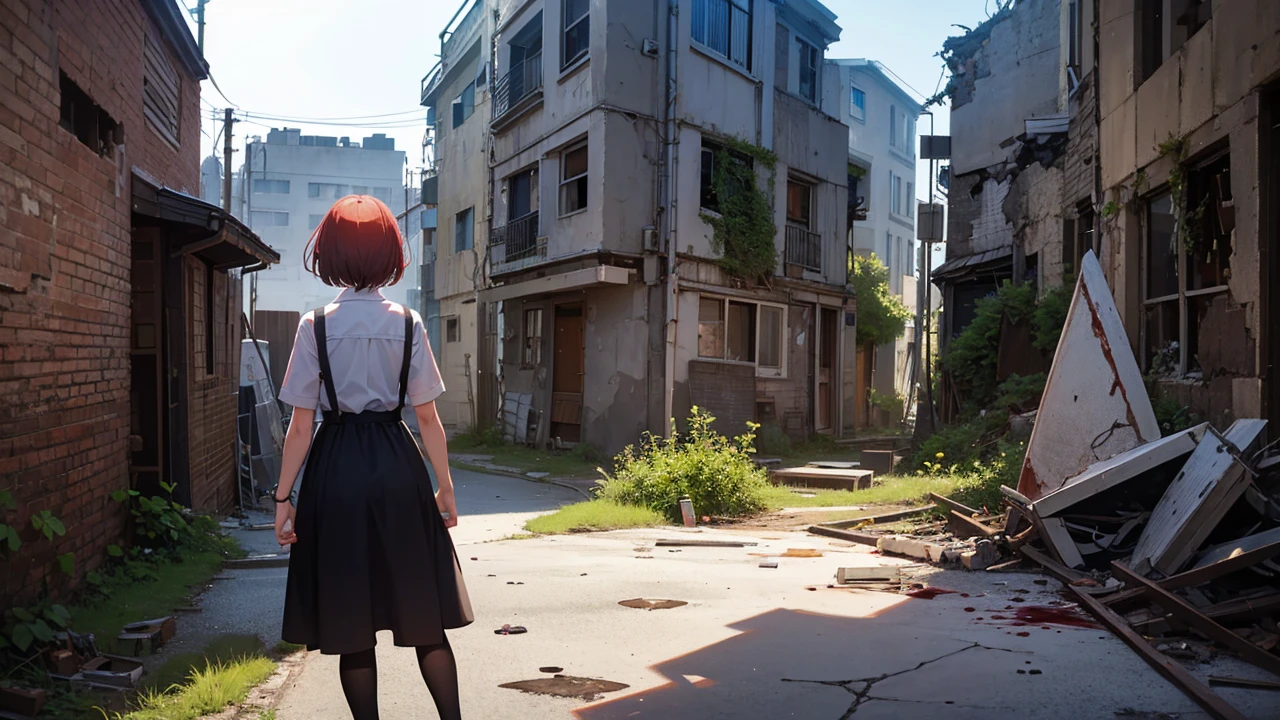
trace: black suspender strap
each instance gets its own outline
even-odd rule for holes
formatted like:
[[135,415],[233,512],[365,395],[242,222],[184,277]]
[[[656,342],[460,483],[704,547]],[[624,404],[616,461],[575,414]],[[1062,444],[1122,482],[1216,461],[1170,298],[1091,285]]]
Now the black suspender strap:
[[399,404],[396,411],[404,409],[410,369],[413,340],[414,322],[411,312],[405,307],[405,341],[402,364],[399,381]]
[[315,337],[320,368],[320,377],[329,401],[331,412],[340,413],[336,392],[333,383],[326,344],[325,319],[325,310],[323,306],[316,312],[314,324]]

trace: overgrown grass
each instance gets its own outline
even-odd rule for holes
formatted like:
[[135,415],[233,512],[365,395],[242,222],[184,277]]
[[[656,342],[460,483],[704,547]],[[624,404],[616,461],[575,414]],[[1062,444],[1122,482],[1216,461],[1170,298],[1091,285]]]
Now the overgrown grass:
[[232,662],[239,658],[263,656],[263,645],[261,639],[255,635],[223,635],[210,642],[202,652],[190,652],[174,655],[153,671],[148,673],[143,683],[143,690],[165,691],[172,687],[181,685],[198,671],[204,670],[211,666]]
[[558,534],[572,532],[604,531],[642,527],[653,527],[665,524],[667,520],[660,514],[647,508],[623,504],[603,499],[596,499],[566,506],[553,513],[535,518],[526,523],[526,531],[537,534]]
[[849,491],[795,488],[776,486],[771,487],[766,495],[770,509],[793,508],[813,508],[867,505],[898,505],[915,504],[927,498],[929,491],[947,495],[956,489],[958,482],[953,476],[927,476],[887,476],[879,480],[878,484],[869,489]]
[[169,688],[165,691],[145,690],[138,696],[137,709],[125,714],[115,714],[116,720],[195,720],[243,700],[253,688],[268,678],[274,670],[275,662],[259,654],[211,664],[193,671],[185,684]]
[[100,647],[105,650],[114,646],[115,639],[124,625],[142,620],[170,615],[175,607],[186,605],[193,587],[204,584],[220,571],[225,556],[220,552],[202,552],[189,555],[180,562],[168,562],[157,566],[154,571],[155,579],[148,582],[128,582],[112,588],[109,600],[99,599],[69,608],[74,619],[73,625],[78,633],[95,633]]

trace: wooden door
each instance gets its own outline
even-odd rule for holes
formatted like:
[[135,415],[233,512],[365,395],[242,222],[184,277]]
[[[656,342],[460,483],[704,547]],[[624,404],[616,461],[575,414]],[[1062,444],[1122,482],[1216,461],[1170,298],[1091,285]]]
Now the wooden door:
[[553,338],[554,344],[552,402],[550,436],[571,443],[580,442],[584,381],[585,347],[583,309],[581,305],[555,307]]
[[857,347],[857,366],[855,391],[856,395],[856,426],[860,429],[864,429],[870,426],[869,401],[870,390],[872,382],[876,349],[873,345],[862,344]]
[[836,344],[838,328],[837,312],[830,308],[820,308],[818,318],[818,354],[816,384],[816,408],[815,429],[820,432],[831,431],[834,425],[835,407],[834,381],[836,376]]
[[130,402],[131,434],[130,472],[133,487],[150,496],[160,492],[160,481],[165,479],[167,411],[164,346],[163,263],[160,257],[163,247],[161,233],[155,228],[135,228],[132,241],[131,304],[131,382]]

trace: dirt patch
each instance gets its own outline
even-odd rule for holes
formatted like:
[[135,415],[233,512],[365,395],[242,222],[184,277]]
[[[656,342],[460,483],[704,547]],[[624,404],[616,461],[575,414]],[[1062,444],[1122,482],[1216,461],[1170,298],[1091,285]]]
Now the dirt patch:
[[578,677],[563,675],[557,675],[551,678],[542,678],[502,684],[498,687],[536,694],[577,698],[588,702],[596,700],[605,693],[614,692],[628,688],[629,685],[600,679]]
[[670,609],[681,607],[689,604],[685,601],[661,599],[649,599],[637,598],[628,600],[620,601],[619,605],[630,608],[651,610]]

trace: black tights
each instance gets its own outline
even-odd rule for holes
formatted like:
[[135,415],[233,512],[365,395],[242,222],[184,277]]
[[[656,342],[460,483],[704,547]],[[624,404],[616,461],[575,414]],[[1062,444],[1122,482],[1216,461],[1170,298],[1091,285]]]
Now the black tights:
[[[441,720],[460,720],[461,716],[456,662],[450,645],[446,638],[441,644],[417,647],[416,652],[420,670],[434,701]],[[374,648],[363,652],[341,655],[339,669],[341,684],[354,720],[378,720],[376,659]]]

